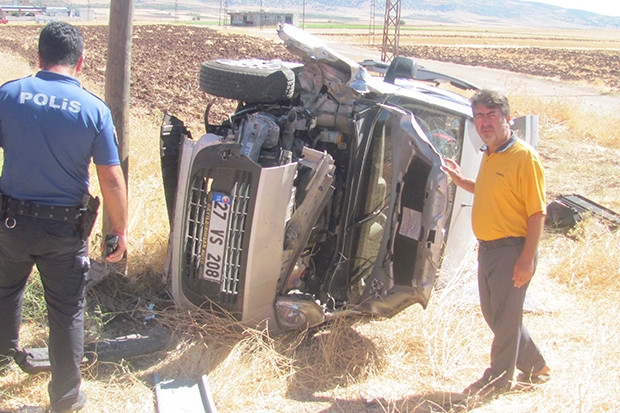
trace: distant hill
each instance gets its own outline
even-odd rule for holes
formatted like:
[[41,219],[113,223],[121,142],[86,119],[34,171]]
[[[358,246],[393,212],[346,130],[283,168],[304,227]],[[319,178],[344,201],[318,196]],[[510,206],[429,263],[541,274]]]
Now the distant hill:
[[[443,24],[473,25],[471,24],[523,26],[558,28],[587,28],[620,29],[620,17],[610,17],[584,11],[572,10],[537,2],[510,0],[401,0],[401,19],[406,20],[419,20]],[[370,15],[370,0],[263,0],[259,3],[267,10],[295,10],[299,15],[303,4],[306,13],[329,15]],[[227,0],[229,9],[258,8],[260,4],[255,0]],[[383,20],[385,8],[385,0],[375,0],[375,20]],[[202,0],[202,3],[213,3],[213,1]],[[154,3],[146,0],[142,3]]]
[[[401,0],[401,19],[406,23],[413,20],[441,24],[496,26],[518,26],[552,28],[620,29],[620,17],[610,17],[584,11],[572,10],[533,1],[501,0]],[[229,11],[253,11],[258,10],[295,12],[301,17],[303,12],[307,18],[338,19],[368,21],[370,16],[371,0],[135,0],[135,9],[148,9],[184,13],[219,13],[221,7],[227,7]],[[34,4],[59,5],[74,7],[109,7],[109,0],[39,0]],[[383,22],[386,0],[375,0],[375,23]],[[9,4],[10,0],[0,1]]]
[[412,18],[443,23],[470,24],[475,23],[497,25],[503,24],[542,27],[565,28],[597,28],[616,29],[620,28],[620,17],[605,16],[585,11],[573,10],[537,2],[508,0],[401,0],[402,9],[400,14],[405,18]]

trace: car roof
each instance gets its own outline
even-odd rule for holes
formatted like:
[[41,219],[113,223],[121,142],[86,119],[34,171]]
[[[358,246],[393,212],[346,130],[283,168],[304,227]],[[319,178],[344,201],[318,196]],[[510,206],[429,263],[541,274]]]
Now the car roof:
[[400,96],[412,100],[417,101],[424,105],[441,108],[464,115],[469,118],[473,117],[469,99],[461,95],[435,86],[422,81],[397,78],[394,84],[388,83],[383,81],[383,77],[373,76],[367,77],[367,86],[369,90],[380,94],[394,96]]

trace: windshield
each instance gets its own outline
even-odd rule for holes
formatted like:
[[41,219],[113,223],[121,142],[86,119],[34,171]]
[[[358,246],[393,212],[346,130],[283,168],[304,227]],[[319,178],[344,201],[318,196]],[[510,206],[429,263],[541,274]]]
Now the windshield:
[[462,149],[465,123],[465,119],[462,115],[441,111],[436,108],[431,108],[424,106],[417,102],[401,101],[398,105],[414,113],[415,118],[437,151],[445,158],[450,158],[460,163]]

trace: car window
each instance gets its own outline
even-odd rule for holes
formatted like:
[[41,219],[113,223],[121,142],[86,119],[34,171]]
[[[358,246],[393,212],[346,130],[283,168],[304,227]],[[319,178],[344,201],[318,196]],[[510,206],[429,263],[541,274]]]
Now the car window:
[[462,115],[457,115],[447,112],[442,112],[433,108],[424,107],[413,102],[403,102],[399,105],[410,111],[414,114],[416,120],[423,130],[437,151],[444,157],[459,161],[461,154],[463,141],[465,120]]
[[356,215],[358,219],[358,225],[354,236],[357,241],[355,251],[354,278],[359,279],[369,274],[378,255],[387,221],[386,215],[389,202],[392,172],[392,142],[388,120],[391,115],[388,111],[382,110],[377,119],[370,138],[368,151],[362,168],[363,176],[360,182],[359,205],[360,209]]

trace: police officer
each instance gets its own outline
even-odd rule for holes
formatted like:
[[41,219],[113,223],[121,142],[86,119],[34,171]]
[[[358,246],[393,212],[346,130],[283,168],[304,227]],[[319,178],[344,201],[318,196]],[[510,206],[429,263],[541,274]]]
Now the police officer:
[[89,268],[87,233],[83,233],[84,213],[83,208],[89,196],[89,168],[91,157],[95,164],[102,195],[112,223],[111,234],[118,237],[118,248],[106,258],[110,262],[120,261],[126,249],[127,211],[126,186],[119,159],[117,140],[110,111],[103,101],[82,88],[76,76],[83,66],[83,38],[78,28],[63,22],[51,22],[40,33],[38,50],[40,71],[34,76],[8,82],[0,87],[0,146],[3,150],[4,160],[0,182],[3,203],[0,226],[0,357],[7,357],[18,352],[18,339],[22,310],[22,297],[31,269],[36,265],[41,277],[48,311],[49,331],[49,352],[52,375],[48,388],[51,412],[76,411],[86,404],[86,396],[80,389],[81,382],[80,365],[83,355],[83,338],[85,274]]

